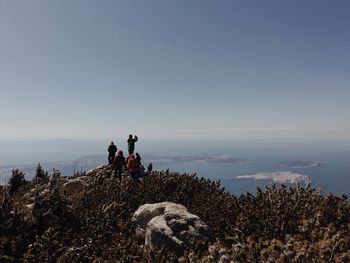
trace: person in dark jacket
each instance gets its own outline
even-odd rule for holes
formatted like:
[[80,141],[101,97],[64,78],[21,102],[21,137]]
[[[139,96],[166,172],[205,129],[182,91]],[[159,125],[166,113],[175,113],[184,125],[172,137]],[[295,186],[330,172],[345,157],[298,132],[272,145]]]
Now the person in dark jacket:
[[138,138],[135,134],[134,139],[133,137],[130,133],[128,140],[127,141],[128,145],[128,149],[129,155],[134,153],[135,146],[135,142],[139,141],[138,140]]
[[148,167],[147,165],[147,170],[148,172],[152,172],[153,168],[153,167],[152,163],[149,163]]
[[122,172],[123,168],[126,168],[126,161],[124,156],[123,155],[123,151],[119,151],[113,162],[113,168],[115,171],[115,177],[118,177],[121,181],[122,177]]
[[140,153],[136,153],[136,157],[135,158],[139,164],[140,166],[141,164],[141,158],[139,154]]
[[117,148],[113,141],[112,140],[108,148],[108,150],[109,155],[108,156],[108,160],[109,164],[112,164],[114,160],[116,152],[117,152]]

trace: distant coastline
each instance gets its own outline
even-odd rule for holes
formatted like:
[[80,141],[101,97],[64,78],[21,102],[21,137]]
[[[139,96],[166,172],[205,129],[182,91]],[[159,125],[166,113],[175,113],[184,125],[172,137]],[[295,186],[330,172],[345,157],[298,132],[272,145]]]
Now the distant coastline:
[[[149,163],[153,163],[153,165],[159,165],[176,164],[188,162],[215,163],[228,163],[237,164],[246,163],[250,160],[243,158],[235,158],[229,155],[221,155],[217,154],[211,155],[187,156],[169,155],[153,154],[150,153],[142,155],[142,162],[145,166]],[[97,154],[95,155],[90,155],[70,160],[49,162],[44,162],[40,163],[44,170],[51,172],[54,168],[60,171],[61,175],[66,176],[72,175],[76,172],[81,172],[89,170],[95,167],[106,163],[107,159],[106,155]],[[30,179],[34,176],[37,163],[33,163],[31,164],[1,165],[0,166],[0,185],[5,183],[10,177],[12,170],[18,168],[26,174],[26,178]]]
[[296,168],[294,169],[301,168],[310,168],[319,167],[323,165],[327,165],[329,163],[327,162],[315,161],[311,161],[293,160],[284,160],[286,161],[281,161],[277,163],[282,167],[291,168]]

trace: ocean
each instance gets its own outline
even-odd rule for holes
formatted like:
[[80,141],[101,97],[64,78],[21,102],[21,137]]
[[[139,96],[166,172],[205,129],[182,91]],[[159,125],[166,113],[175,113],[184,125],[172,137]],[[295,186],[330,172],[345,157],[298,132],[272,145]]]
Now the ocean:
[[[147,166],[149,162],[153,163],[154,170],[167,170],[191,174],[196,173],[198,177],[202,177],[216,181],[220,180],[222,186],[231,193],[237,195],[247,192],[255,193],[257,185],[262,189],[267,185],[283,183],[290,185],[300,184],[305,185],[310,182],[312,187],[318,188],[324,193],[330,192],[334,194],[350,193],[350,142],[286,142],[256,141],[192,141],[170,142],[144,142],[140,141],[136,145],[136,150],[141,154],[143,165]],[[74,171],[88,169],[107,162],[106,150],[109,142],[96,141],[56,140],[54,141],[28,142],[0,142],[0,183],[8,179],[10,169],[17,167],[25,169],[28,179],[32,176],[36,164],[40,162],[44,168],[51,169],[55,167],[62,170],[62,175],[68,175]],[[116,140],[117,146],[127,152],[126,142]]]
[[[343,142],[295,142],[291,143],[279,142],[252,142],[245,141],[241,142],[212,142],[207,144],[202,142],[183,144],[178,144],[174,152],[184,155],[227,156],[234,158],[240,158],[248,160],[244,162],[207,162],[199,160],[177,163],[179,162],[160,164],[156,167],[161,170],[169,169],[171,171],[178,171],[184,173],[196,173],[198,176],[215,180],[220,180],[222,186],[231,193],[238,195],[247,192],[255,193],[257,185],[261,188],[274,183],[272,179],[236,178],[245,175],[252,176],[262,173],[278,176],[280,172],[291,172],[287,174],[297,174],[301,176],[307,176],[311,182],[311,186],[319,189],[324,193],[331,192],[338,195],[342,193],[350,194],[350,144]],[[290,167],[282,166],[279,162],[288,161],[299,160],[312,163],[319,162],[320,164],[314,167]],[[301,180],[298,184],[306,185],[305,181]]]

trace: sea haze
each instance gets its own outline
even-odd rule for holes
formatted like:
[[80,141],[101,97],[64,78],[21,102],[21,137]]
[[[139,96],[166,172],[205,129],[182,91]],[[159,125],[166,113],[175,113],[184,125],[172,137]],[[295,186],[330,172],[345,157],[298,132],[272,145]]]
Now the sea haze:
[[[255,193],[257,186],[264,187],[273,183],[298,184],[305,185],[310,182],[313,187],[319,188],[324,192],[331,192],[335,194],[350,193],[350,143],[338,142],[299,142],[287,143],[283,142],[217,141],[157,142],[141,142],[136,143],[136,150],[141,154],[142,162],[146,167],[152,161],[155,170],[167,170],[183,173],[196,173],[197,176],[220,181],[223,187],[231,193],[238,195],[248,191]],[[109,142],[66,140],[57,140],[53,141],[33,142],[22,142],[0,143],[0,181],[2,185],[9,177],[13,168],[20,168],[25,172],[28,179],[33,176],[36,165],[39,161],[46,170],[59,169],[63,175],[70,175],[76,171],[88,170],[107,162],[106,150]],[[127,153],[126,142],[116,141],[117,147]]]

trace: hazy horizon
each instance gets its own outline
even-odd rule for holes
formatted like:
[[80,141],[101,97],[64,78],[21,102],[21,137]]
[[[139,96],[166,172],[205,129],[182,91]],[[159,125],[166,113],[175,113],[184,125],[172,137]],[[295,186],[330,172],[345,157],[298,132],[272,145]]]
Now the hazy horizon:
[[[286,151],[295,153],[294,159],[299,157],[309,153],[310,156],[319,154],[328,155],[334,154],[336,158],[343,155],[347,158],[347,153],[350,152],[350,141],[293,140],[227,140],[223,139],[211,140],[204,140],[200,139],[194,140],[146,140],[140,138],[136,145],[136,149],[141,153],[169,154],[171,155],[181,153],[181,155],[192,154],[195,152],[204,153],[224,154],[233,151],[237,152],[239,158],[247,151],[259,158],[263,158],[268,152],[272,150],[278,154]],[[102,140],[82,140],[68,139],[13,141],[0,141],[0,165],[6,165],[6,160],[17,160],[16,156],[20,156],[16,162],[11,161],[12,164],[21,164],[22,158],[34,159],[39,162],[48,159],[51,161],[69,160],[80,157],[93,154],[105,154],[110,141],[113,140],[119,149],[127,152],[127,138],[119,139],[113,138]]]
[[[312,182],[313,187],[319,187],[325,192],[330,192],[337,194],[344,192],[349,194],[350,148],[350,142],[300,142],[234,141],[223,140],[219,141],[181,141],[173,142],[167,141],[149,142],[141,140],[136,143],[136,152],[140,153],[142,161],[146,167],[151,161],[155,170],[165,170],[169,168],[173,172],[188,173],[213,180],[221,180],[226,189],[232,193],[237,194],[245,193],[247,191],[254,193],[256,186],[263,187],[273,181],[282,182]],[[36,166],[38,162],[51,173],[53,168],[61,171],[62,175],[69,176],[76,171],[85,171],[107,163],[107,152],[108,142],[73,140],[53,140],[53,141],[5,143],[0,143],[0,184],[6,182],[10,176],[12,169],[18,168],[25,172],[28,180],[34,175]],[[116,140],[117,148],[127,152],[127,144],[125,140]],[[305,167],[297,167],[301,164],[313,164]],[[290,167],[280,163],[293,163]]]

